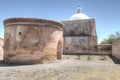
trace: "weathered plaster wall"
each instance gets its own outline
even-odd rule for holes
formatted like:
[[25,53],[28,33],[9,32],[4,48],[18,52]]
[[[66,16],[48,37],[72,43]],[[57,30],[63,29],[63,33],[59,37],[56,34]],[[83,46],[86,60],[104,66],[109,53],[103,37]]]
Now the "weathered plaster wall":
[[62,21],[62,22],[64,25],[64,53],[74,53],[87,54],[91,51],[96,51],[97,45],[97,38],[96,31],[95,20],[93,19],[86,19],[84,20],[78,20]]
[[65,50],[64,48],[64,53],[80,53],[78,52],[84,53],[82,52],[87,53],[88,53],[88,37],[65,37],[64,40],[65,44],[64,42],[64,46]]
[[18,63],[25,64],[38,63],[42,63],[46,61],[51,60],[58,58],[61,59],[62,52],[63,34],[63,28],[62,24],[54,21],[41,19],[25,18],[12,18],[4,21],[5,29],[5,44],[4,49],[5,47],[4,57],[4,61],[7,63]]
[[95,20],[93,19],[85,19],[83,20],[76,20],[62,21],[62,22],[64,25],[64,36],[97,36],[96,33],[96,29]]
[[120,41],[118,41],[113,44],[112,45],[112,54],[116,59],[120,60]]

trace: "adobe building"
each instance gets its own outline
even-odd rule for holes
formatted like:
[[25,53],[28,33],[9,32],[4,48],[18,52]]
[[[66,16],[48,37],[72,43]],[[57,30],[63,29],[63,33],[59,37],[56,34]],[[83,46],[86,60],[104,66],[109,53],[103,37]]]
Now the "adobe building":
[[97,38],[96,29],[95,20],[93,19],[88,19],[90,18],[86,15],[82,13],[81,14],[81,9],[79,6],[77,13],[73,15],[70,19],[71,20],[63,21],[62,22],[64,25],[64,54],[87,54],[91,53],[91,55],[94,51],[95,53],[97,49]]
[[57,59],[61,59],[63,51],[63,25],[60,23],[55,21],[42,19],[30,18],[9,18],[11,19],[6,19],[4,22],[5,33],[4,34],[4,61],[5,63],[18,64],[27,64],[40,63],[44,63],[46,61]]

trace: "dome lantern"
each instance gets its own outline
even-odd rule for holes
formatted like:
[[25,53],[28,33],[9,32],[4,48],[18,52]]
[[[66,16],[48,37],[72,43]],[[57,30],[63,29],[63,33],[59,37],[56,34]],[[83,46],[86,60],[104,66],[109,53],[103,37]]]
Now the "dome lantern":
[[77,13],[71,16],[70,19],[71,20],[78,20],[85,19],[89,19],[89,17],[85,14],[84,14],[80,11],[82,11],[82,8],[79,6],[77,10]]
[[79,6],[77,10],[78,15],[80,12],[81,14],[82,8],[80,6]]

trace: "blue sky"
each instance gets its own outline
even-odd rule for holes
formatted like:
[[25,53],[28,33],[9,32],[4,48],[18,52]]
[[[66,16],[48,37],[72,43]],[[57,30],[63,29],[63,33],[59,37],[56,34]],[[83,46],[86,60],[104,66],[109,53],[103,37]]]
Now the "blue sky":
[[98,42],[100,43],[101,41],[107,37],[112,33],[116,33],[114,32],[119,31],[120,33],[120,0],[0,0],[0,37],[3,37],[4,33],[4,28],[3,21],[8,18],[17,17],[27,17],[48,19],[52,20],[61,21],[67,20],[74,14],[75,14],[78,6],[79,4],[82,8],[82,12],[89,16],[91,18],[95,18],[96,22],[96,26],[98,38]]

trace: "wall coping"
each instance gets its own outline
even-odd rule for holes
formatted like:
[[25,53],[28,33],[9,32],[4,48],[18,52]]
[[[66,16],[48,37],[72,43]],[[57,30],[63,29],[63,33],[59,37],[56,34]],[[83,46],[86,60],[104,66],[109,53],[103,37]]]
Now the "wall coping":
[[36,25],[34,24],[39,25],[43,25],[56,26],[63,28],[63,24],[59,22],[51,20],[44,19],[34,18],[9,18],[4,20],[4,24],[5,26],[9,25],[20,24],[33,24]]

